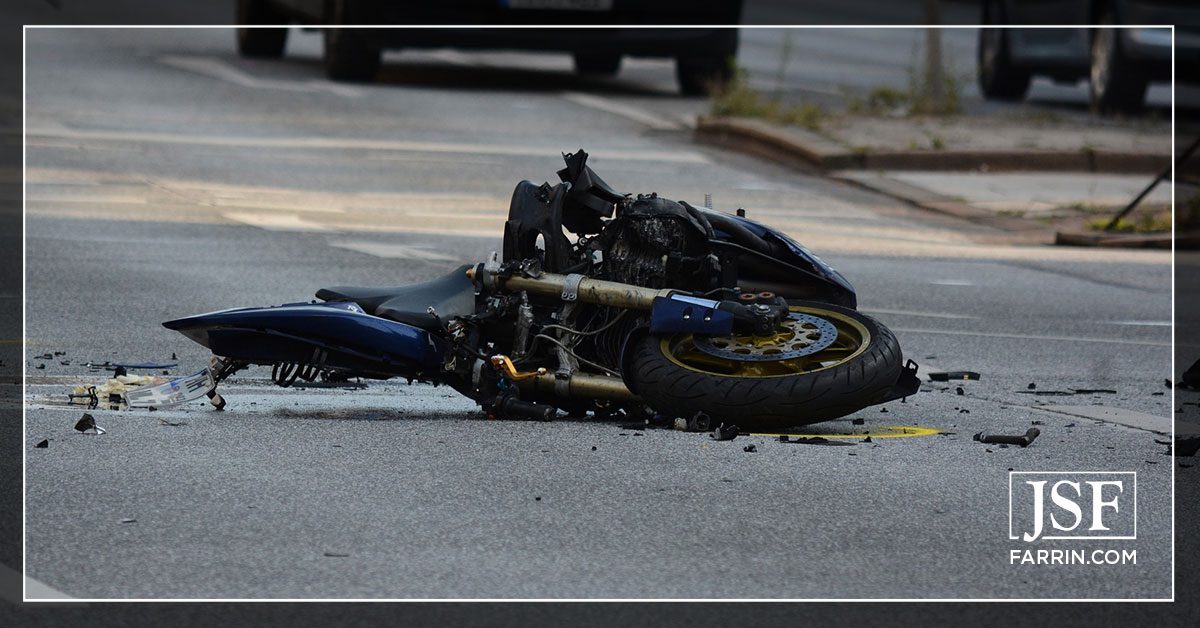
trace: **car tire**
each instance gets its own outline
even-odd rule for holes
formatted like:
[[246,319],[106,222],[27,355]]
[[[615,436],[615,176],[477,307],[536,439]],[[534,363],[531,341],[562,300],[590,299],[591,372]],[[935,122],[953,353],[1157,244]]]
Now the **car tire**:
[[[371,47],[357,29],[337,28],[326,28],[323,33],[324,41],[323,61],[327,78],[338,81],[361,82],[371,82],[375,80],[381,66],[382,50]],[[326,23],[335,25],[363,23],[361,6],[351,0],[330,0],[326,6]]]
[[622,59],[621,55],[617,54],[593,53],[577,53],[573,55],[575,72],[582,75],[603,76],[616,76],[620,70]]
[[[1098,29],[1093,33],[1091,45],[1091,62],[1089,86],[1089,94],[1093,109],[1103,114],[1136,112],[1143,107],[1148,84],[1147,74],[1138,65],[1125,57],[1120,47],[1120,36],[1115,28]],[[1111,16],[1106,16],[1101,23],[1111,23]]]
[[[284,54],[289,30],[285,28],[238,28],[236,32],[238,53],[242,56],[257,58],[280,58]],[[285,24],[290,20],[266,0],[238,0],[236,8],[238,24],[253,25]]]
[[676,59],[676,74],[681,93],[688,96],[705,96],[720,88],[732,78],[732,65],[727,57],[697,56],[681,56]]
[[1007,29],[985,28],[980,30],[977,52],[977,72],[980,89],[985,98],[993,100],[1016,101],[1022,100],[1028,92],[1031,80],[1030,71],[1014,66],[1009,51]]

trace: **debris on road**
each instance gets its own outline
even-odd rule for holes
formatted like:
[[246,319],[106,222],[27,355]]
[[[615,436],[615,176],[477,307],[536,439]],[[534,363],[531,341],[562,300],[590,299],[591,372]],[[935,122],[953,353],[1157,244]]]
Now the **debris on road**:
[[1033,390],[1037,388],[1036,383],[1031,382],[1027,385],[1027,389],[1029,390]]
[[1165,379],[1164,382],[1166,388],[1171,389],[1172,387],[1172,381],[1169,379]]
[[799,437],[792,439],[787,435],[781,435],[779,439],[781,443],[819,445],[836,446],[853,446],[854,443],[832,440],[822,437],[817,436],[811,437]]
[[929,381],[944,382],[954,380],[973,380],[978,381],[981,377],[980,373],[969,371],[953,371],[949,372],[934,372],[928,373]]
[[727,441],[735,439],[740,433],[738,426],[732,424],[727,427],[723,422],[712,432],[711,439],[719,441]]
[[[167,426],[177,427],[178,426],[185,426],[189,424],[186,422],[173,422],[163,419],[159,419],[160,425]],[[337,447],[337,445],[334,446]]]
[[82,433],[87,433],[87,430],[93,430],[95,434],[105,434],[106,430],[96,424],[94,417],[88,413],[83,413],[82,417],[77,422],[74,427],[74,429]]
[[963,387],[959,386],[957,387],[956,388],[956,395],[961,396],[965,395],[965,391],[964,391]]
[[1031,427],[1023,436],[987,434],[983,432],[976,433],[973,438],[976,441],[987,444],[1018,445],[1023,448],[1029,446],[1040,434],[1040,430],[1035,427]]
[[323,556],[328,557],[348,557],[351,556],[347,553],[329,552],[328,551],[323,553]]
[[753,453],[757,451],[756,445],[752,444],[751,445],[744,446],[743,451],[749,453]]
[[865,420],[861,418],[857,418],[852,420],[852,424],[855,425],[863,425],[865,424]]
[[36,448],[48,448],[48,443],[50,442],[46,439],[44,439],[33,446]]
[[134,523],[138,520],[135,518],[124,518],[120,520],[120,523],[126,524],[130,523]]

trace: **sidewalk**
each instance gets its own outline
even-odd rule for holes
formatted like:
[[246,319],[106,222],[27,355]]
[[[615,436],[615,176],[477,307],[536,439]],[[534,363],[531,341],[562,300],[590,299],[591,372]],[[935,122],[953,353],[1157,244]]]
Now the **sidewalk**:
[[[1057,240],[1056,231],[1084,235],[1096,233],[1170,164],[1171,144],[1170,125],[1156,121],[1066,121],[1032,113],[978,116],[900,117],[849,114],[824,117],[808,128],[742,117],[700,117],[694,135],[698,142],[711,143],[801,169],[825,171],[828,176],[896,198],[908,204],[1049,243]],[[1169,246],[1171,215],[1171,186],[1165,182],[1152,191],[1122,225],[1125,234],[1104,234],[1104,245]],[[1097,237],[1067,238],[1067,242],[1100,245]]]

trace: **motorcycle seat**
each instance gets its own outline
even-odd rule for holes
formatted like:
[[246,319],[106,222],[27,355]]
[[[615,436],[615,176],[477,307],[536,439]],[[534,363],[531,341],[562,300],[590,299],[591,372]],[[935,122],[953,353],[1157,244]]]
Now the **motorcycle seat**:
[[370,314],[427,330],[439,329],[437,319],[426,311],[432,306],[443,323],[450,318],[475,313],[475,290],[472,281],[464,274],[470,265],[463,265],[445,276],[425,282],[390,288],[344,287],[323,288],[317,291],[316,298],[326,301],[354,302]]

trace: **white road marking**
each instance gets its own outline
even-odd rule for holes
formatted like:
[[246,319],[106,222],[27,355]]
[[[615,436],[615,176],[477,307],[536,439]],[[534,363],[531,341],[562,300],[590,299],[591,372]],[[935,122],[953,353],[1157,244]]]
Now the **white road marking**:
[[933,280],[928,283],[933,285],[952,286],[972,286],[977,285],[973,282],[968,280],[946,279],[942,279],[938,280]]
[[328,245],[371,255],[377,257],[393,259],[405,259],[442,262],[451,261],[457,261],[461,258],[454,257],[430,250],[426,246],[418,245],[409,245],[363,241],[331,241]]
[[222,212],[223,217],[249,225],[273,231],[329,232],[334,230],[323,225],[301,218],[294,214],[265,214],[245,212]]
[[[498,155],[532,157],[558,156],[562,147],[413,141],[376,139],[370,138],[216,136],[153,132],[35,128],[27,130],[26,138],[63,139],[77,141],[85,140],[258,148],[368,150],[379,151]],[[624,147],[611,149],[597,148],[588,151],[593,158],[623,161],[665,162],[689,164],[707,164],[711,162],[704,154],[691,151],[658,151]]]
[[655,130],[683,130],[683,126],[676,122],[640,108],[629,105],[607,98],[579,92],[563,92],[561,97],[575,104],[622,117]]
[[1164,347],[1172,347],[1171,343],[1167,341],[1160,342],[1155,341],[1113,338],[1082,337],[988,332],[891,327],[892,331],[906,333],[979,337],[1019,339],[1024,340],[1078,342]]
[[927,312],[874,308],[860,308],[860,311],[877,314],[897,315],[944,319],[976,319],[977,317],[973,316],[947,313]]
[[1132,326],[1164,327],[1169,327],[1172,325],[1171,321],[1148,321],[1131,320],[1127,321],[1111,321],[1107,323],[1115,325]]
[[1081,405],[1048,405],[1036,407],[1038,409],[1073,416],[1123,425],[1128,427],[1161,433],[1170,433],[1172,428],[1172,422],[1170,418],[1163,416],[1157,416],[1131,410],[1107,406]]
[[168,55],[158,58],[159,62],[169,66],[199,74],[241,86],[256,89],[266,89],[301,92],[314,92],[323,91],[346,97],[354,98],[363,95],[361,90],[320,80],[297,81],[259,78],[248,74],[215,58]]

